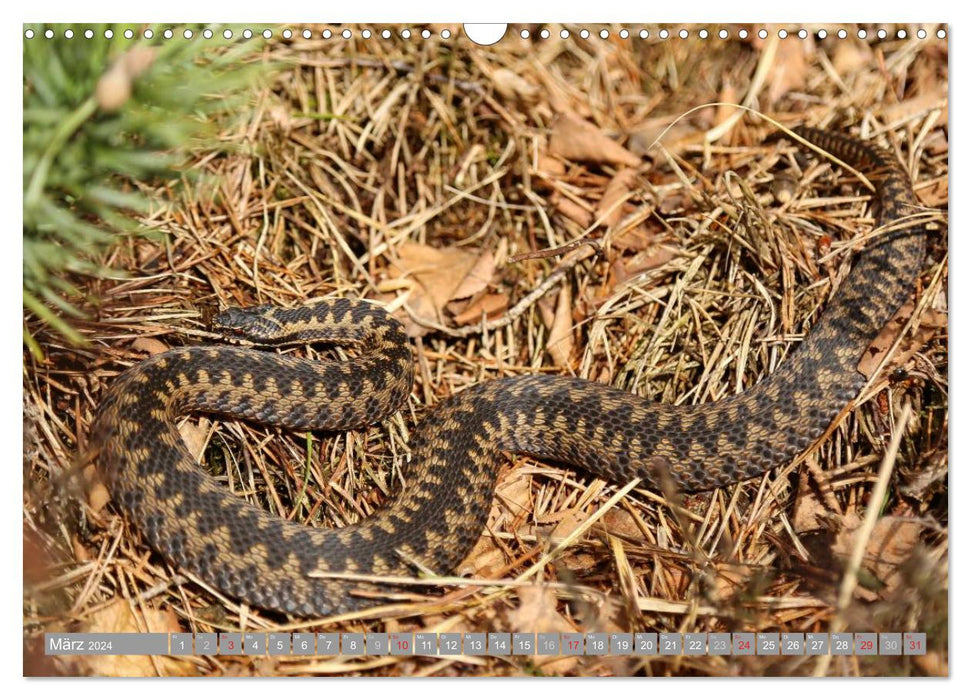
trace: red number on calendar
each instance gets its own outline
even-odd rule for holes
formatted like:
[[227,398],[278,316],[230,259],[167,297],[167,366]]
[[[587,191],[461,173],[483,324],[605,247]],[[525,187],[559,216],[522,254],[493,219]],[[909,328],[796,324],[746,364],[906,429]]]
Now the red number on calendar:
[[751,649],[751,643],[747,640],[739,640],[738,645],[738,650],[747,650]]
[[861,650],[867,651],[873,649],[873,642],[869,640],[862,640],[861,643]]

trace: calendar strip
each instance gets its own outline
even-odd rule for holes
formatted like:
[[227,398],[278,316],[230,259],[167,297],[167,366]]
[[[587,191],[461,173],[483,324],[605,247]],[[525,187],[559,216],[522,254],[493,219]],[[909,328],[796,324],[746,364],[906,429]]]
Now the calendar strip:
[[223,633],[102,633],[45,633],[45,651],[47,655],[111,655],[314,656],[507,656],[585,656],[616,655],[639,656],[875,656],[913,656],[926,654],[926,633],[906,632],[805,633],[781,632],[690,633],[646,632],[543,633],[501,632],[434,633],[430,632],[309,633]]

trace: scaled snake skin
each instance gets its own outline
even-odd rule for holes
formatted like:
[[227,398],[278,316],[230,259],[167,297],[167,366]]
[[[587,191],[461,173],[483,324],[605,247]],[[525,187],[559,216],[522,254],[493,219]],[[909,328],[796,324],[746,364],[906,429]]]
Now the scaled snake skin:
[[[342,579],[341,574],[416,577],[417,565],[441,574],[452,571],[482,534],[505,450],[572,465],[620,485],[636,478],[656,487],[665,478],[683,491],[714,490],[789,463],[814,442],[863,387],[865,380],[856,366],[874,337],[912,292],[924,257],[924,227],[899,223],[870,241],[810,332],[777,371],[749,390],[711,404],[666,406],[590,380],[540,375],[515,376],[482,383],[442,401],[419,425],[406,469],[407,486],[387,507],[362,522],[336,530],[316,529],[274,516],[234,495],[197,465],[175,428],[178,417],[199,412],[239,418],[296,431],[355,429],[383,420],[407,399],[413,383],[413,356],[401,325],[380,308],[364,302],[337,299],[306,308],[229,308],[214,323],[226,335],[243,337],[263,345],[317,341],[359,344],[362,355],[345,363],[308,361],[261,349],[232,346],[185,347],[158,354],[132,367],[114,381],[102,402],[92,430],[98,464],[118,506],[154,548],[168,560],[225,593],[254,606],[301,616],[327,616],[373,606],[398,589],[387,583]],[[890,152],[848,137],[806,127],[793,131],[867,175],[876,185],[877,226],[884,227],[916,212],[916,200],[907,175]]]

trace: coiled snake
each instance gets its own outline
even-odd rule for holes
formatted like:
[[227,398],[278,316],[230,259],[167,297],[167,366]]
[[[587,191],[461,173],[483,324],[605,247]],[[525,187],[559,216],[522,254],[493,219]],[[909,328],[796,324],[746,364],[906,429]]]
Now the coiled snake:
[[[338,530],[315,529],[273,516],[235,496],[198,467],[176,430],[175,419],[190,412],[216,413],[297,430],[345,430],[369,425],[392,413],[411,393],[414,363],[402,327],[380,308],[362,302],[335,300],[307,308],[230,309],[217,316],[215,327],[263,345],[317,341],[361,344],[365,354],[346,363],[319,363],[249,348],[226,346],[177,348],[152,357],[126,371],[110,386],[92,430],[99,464],[116,501],[156,551],[218,589],[258,607],[305,616],[323,616],[374,605],[392,586],[319,574],[416,575],[415,563],[437,572],[448,572],[462,560],[483,530],[504,450],[575,465],[598,477],[623,483],[637,477],[652,485],[664,474],[683,490],[704,490],[731,484],[790,461],[819,437],[865,383],[856,366],[871,340],[911,292],[923,258],[924,228],[898,224],[869,243],[813,328],[778,371],[743,393],[706,405],[663,406],[605,385],[579,379],[534,375],[516,376],[483,383],[443,401],[417,429],[406,487],[389,506],[367,520]],[[877,184],[878,225],[884,228],[912,212],[916,202],[908,177],[891,153],[848,137],[801,127],[796,133],[868,174]]]

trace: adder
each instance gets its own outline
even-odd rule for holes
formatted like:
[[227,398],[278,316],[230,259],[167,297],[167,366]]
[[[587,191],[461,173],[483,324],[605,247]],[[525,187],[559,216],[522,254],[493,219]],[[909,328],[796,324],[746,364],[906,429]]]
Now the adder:
[[316,529],[277,517],[233,495],[196,464],[179,435],[175,420],[189,413],[204,412],[278,426],[294,431],[354,429],[379,421],[405,402],[413,384],[413,357],[401,325],[380,308],[366,302],[338,299],[303,308],[230,308],[215,318],[216,329],[262,346],[316,342],[359,344],[361,355],[347,362],[313,362],[256,348],[230,346],[184,347],[153,356],[117,377],[101,403],[92,433],[100,466],[115,501],[155,550],[219,590],[255,606],[303,616],[325,616],[370,606],[395,589],[391,584],[343,579],[340,575],[414,576],[420,568],[445,573],[457,566],[483,531],[504,452],[521,453],[580,467],[590,474],[621,484],[638,477],[650,486],[666,478],[685,491],[719,488],[788,463],[811,445],[864,386],[857,364],[876,334],[910,295],[923,260],[925,232],[922,225],[906,223],[917,204],[909,178],[891,153],[856,139],[808,127],[794,132],[867,174],[875,182],[878,235],[867,245],[809,333],[778,370],[748,391],[705,405],[661,405],[609,386],[581,379],[541,375],[512,376],[480,384],[442,401],[417,428],[404,490],[371,518],[338,530]]

